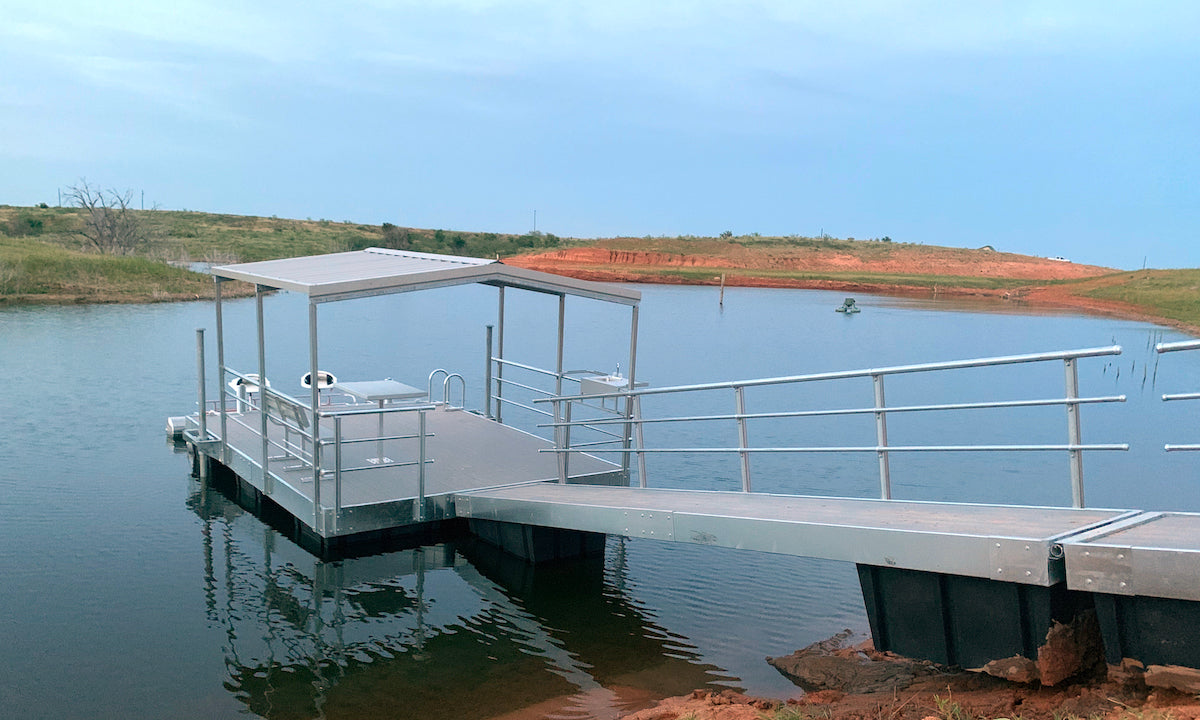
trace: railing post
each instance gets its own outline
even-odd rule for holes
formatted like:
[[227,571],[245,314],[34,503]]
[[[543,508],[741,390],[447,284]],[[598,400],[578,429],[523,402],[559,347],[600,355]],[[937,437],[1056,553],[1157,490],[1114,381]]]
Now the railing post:
[[743,492],[751,493],[751,482],[748,445],[748,432],[745,413],[744,386],[735,386],[735,401],[739,438],[739,450],[741,470],[742,486]]
[[505,346],[505,287],[501,285],[498,289],[498,305],[497,352],[497,357],[501,362],[497,364],[495,372],[496,379],[495,394],[496,401],[494,415],[496,421],[502,423],[503,407],[501,400],[503,396],[503,385],[504,367],[503,362]]
[[426,435],[426,410],[418,410],[418,419],[419,450],[418,481],[418,491],[417,506],[415,510],[415,520],[422,522],[425,518],[426,467],[426,454],[427,450]]
[[633,395],[634,427],[636,442],[636,453],[640,487],[644,488],[648,487],[648,483],[646,471],[643,430],[641,404],[641,396]]
[[890,474],[889,455],[886,449],[888,445],[885,407],[884,378],[882,374],[872,374],[874,393],[874,412],[876,427],[881,494],[881,499],[891,499]]
[[274,485],[269,468],[269,429],[266,403],[268,391],[266,387],[267,379],[265,351],[264,308],[263,304],[264,296],[264,286],[256,284],[255,289],[258,350],[258,407],[260,424],[263,482],[263,494],[268,495],[273,493]]
[[566,403],[564,417],[563,436],[564,448],[566,452],[562,453],[562,468],[560,478],[560,482],[566,483],[569,476],[569,467],[571,440],[571,428],[573,402],[567,399]]
[[[314,435],[314,469],[313,502],[314,526],[320,530],[321,500],[321,484],[322,474],[320,465],[316,461],[318,455],[315,449],[319,444],[319,433]],[[335,417],[335,442],[341,439],[337,437],[340,432],[340,417]],[[340,455],[335,447],[335,478],[340,469],[338,466],[340,462]]]
[[1075,402],[1079,397],[1077,358],[1068,358],[1064,360],[1068,439],[1070,463],[1070,473],[1073,507],[1084,508],[1084,494],[1082,460],[1082,450],[1078,448],[1082,443],[1080,412],[1079,404]]
[[342,416],[334,416],[334,472],[335,484],[334,489],[335,493],[334,500],[334,523],[336,529],[342,508],[342,467],[343,463],[342,452]]
[[485,374],[485,417],[492,420],[492,400],[493,338],[493,325],[486,325],[486,351]]
[[207,424],[207,411],[205,365],[204,328],[196,328],[197,375],[198,379],[197,387],[199,412],[198,416],[199,438],[202,442],[208,439]]
[[221,463],[229,463],[229,450],[227,428],[227,393],[225,381],[226,373],[224,350],[223,315],[222,306],[222,278],[215,278],[214,294],[216,331],[217,335],[216,343],[217,349],[218,381],[217,387],[220,400],[220,430],[222,450],[221,455]]
[[322,451],[320,443],[320,417],[319,413],[320,395],[320,373],[318,365],[318,304],[310,301],[309,306],[309,361],[311,377],[310,389],[311,417],[310,427],[311,431],[313,475],[314,485],[319,487],[321,477]]
[[565,449],[565,444],[562,424],[562,399],[555,398],[552,402],[553,407],[554,437],[558,474],[558,481],[561,485],[566,483],[566,468],[564,463]]

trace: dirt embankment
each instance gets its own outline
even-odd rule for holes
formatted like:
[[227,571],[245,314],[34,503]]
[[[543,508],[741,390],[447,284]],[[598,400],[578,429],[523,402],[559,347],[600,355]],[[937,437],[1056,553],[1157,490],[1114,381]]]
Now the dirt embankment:
[[853,633],[849,630],[785,657],[767,659],[777,669],[807,691],[784,700],[756,698],[729,691],[698,690],[689,695],[667,699],[623,718],[629,720],[789,720],[823,718],[830,720],[985,720],[1019,718],[1026,720],[1149,720],[1184,720],[1200,718],[1200,671],[1170,666],[1146,666],[1128,659],[1119,666],[1106,666],[1095,617],[1081,617],[1077,623],[1054,626],[1034,661],[1021,656],[993,661],[979,671],[965,671],[876,651],[870,640],[850,645]]
[[716,285],[723,279],[728,286],[816,289],[921,298],[933,297],[970,299],[1076,310],[1082,312],[1164,324],[1194,332],[1200,329],[1189,323],[1166,319],[1138,305],[1089,297],[1084,292],[1106,283],[1121,282],[1115,269],[983,249],[963,249],[873,242],[813,241],[798,244],[778,243],[741,244],[737,242],[617,239],[591,245],[506,258],[506,264],[588,280],[614,282]]
[[993,251],[875,243],[855,243],[853,249],[842,249],[836,246],[849,243],[836,243],[833,247],[773,245],[760,247],[702,241],[688,244],[686,251],[668,248],[639,249],[637,240],[614,240],[587,247],[564,249],[506,259],[506,263],[549,272],[584,270],[642,276],[657,269],[698,268],[731,271],[788,271],[804,273],[862,273],[904,276],[940,276],[970,278],[999,278],[1039,282],[1087,278],[1113,273],[1113,269]]

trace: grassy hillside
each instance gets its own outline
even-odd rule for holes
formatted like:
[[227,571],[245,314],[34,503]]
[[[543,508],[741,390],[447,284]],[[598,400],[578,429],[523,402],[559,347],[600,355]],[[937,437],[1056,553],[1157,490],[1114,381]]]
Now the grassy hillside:
[[[521,235],[412,228],[319,220],[295,220],[182,211],[135,211],[145,230],[146,243],[126,256],[106,256],[87,251],[79,233],[82,211],[70,208],[0,206],[0,304],[63,302],[148,302],[212,297],[212,278],[186,269],[191,262],[230,263],[354,250],[372,246],[481,257],[521,256],[511,262],[563,274],[614,280],[708,284],[724,273],[753,285],[840,288],[862,292],[956,294],[1050,303],[1165,322],[1200,332],[1200,269],[1123,272],[981,249],[947,248],[881,240],[861,241],[831,238],[742,236],[566,240],[541,232]],[[232,283],[230,294],[250,292]]]
[[493,257],[557,246],[560,239],[548,234],[517,235],[406,228],[386,224],[381,226],[323,220],[294,220],[180,211],[135,211],[148,241],[129,256],[106,256],[85,251],[85,244],[76,231],[82,226],[82,212],[73,208],[37,208],[0,206],[0,303],[57,302],[147,302],[212,296],[212,278],[185,269],[192,262],[229,263],[355,250],[373,246],[438,253]]
[[212,294],[213,281],[210,277],[143,257],[90,255],[51,244],[27,239],[0,236],[0,304],[24,302],[90,302],[155,301],[194,299]]
[[1100,300],[1124,303],[1151,310],[1156,317],[1180,322],[1194,327],[1200,325],[1200,269],[1179,269],[1175,270],[1142,270],[1117,274],[1082,282],[1072,288],[1073,292],[1079,295]]

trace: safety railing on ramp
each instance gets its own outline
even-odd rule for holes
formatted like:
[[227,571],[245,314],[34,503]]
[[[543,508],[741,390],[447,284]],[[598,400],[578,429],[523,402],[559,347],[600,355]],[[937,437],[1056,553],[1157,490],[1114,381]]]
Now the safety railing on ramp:
[[[559,482],[566,482],[570,455],[578,453],[612,453],[635,458],[641,487],[649,486],[645,457],[656,454],[735,454],[739,460],[742,491],[752,492],[751,456],[761,454],[794,453],[874,453],[878,460],[880,498],[892,498],[890,455],[896,453],[1001,452],[1063,452],[1070,457],[1069,477],[1073,507],[1084,507],[1083,453],[1093,451],[1125,451],[1130,447],[1124,443],[1083,443],[1080,407],[1086,404],[1125,402],[1125,395],[1085,397],[1080,395],[1077,361],[1084,358],[1121,354],[1119,345],[1075,350],[734,381],[655,388],[645,388],[590,395],[561,395],[532,401],[551,404],[553,421],[543,425],[555,430],[555,451],[559,456]],[[897,414],[1061,406],[1066,410],[1066,443],[1041,444],[889,444],[888,416]],[[1059,362],[1063,363],[1063,397],[887,406],[885,399],[885,379],[892,376],[1007,365]],[[874,445],[821,445],[755,446],[750,443],[749,424],[767,419],[855,416],[873,416],[876,440]],[[869,377],[874,402],[868,406],[752,412],[747,409],[746,389],[791,386]],[[726,421],[733,424],[739,441],[735,447],[646,447],[643,428],[652,425]],[[651,396],[721,392],[731,392],[733,413],[646,417],[642,412],[643,399]],[[572,428],[615,426],[621,429],[620,447],[576,446],[571,443]],[[575,417],[575,407],[609,399],[625,401],[623,417]]]
[[[1200,340],[1192,340],[1169,343],[1160,343],[1155,346],[1157,353],[1162,353],[1200,349]],[[1161,399],[1166,402],[1173,401],[1200,399],[1200,392],[1191,392],[1188,393],[1164,394]],[[1164,445],[1165,450],[1169,452],[1178,451],[1200,451],[1200,444],[1169,444]]]

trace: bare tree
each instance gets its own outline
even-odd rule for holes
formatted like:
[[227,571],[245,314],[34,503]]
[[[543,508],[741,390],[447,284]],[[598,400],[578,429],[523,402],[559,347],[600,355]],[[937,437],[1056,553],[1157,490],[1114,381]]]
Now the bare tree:
[[128,190],[122,194],[113,189],[105,191],[98,186],[91,186],[84,178],[79,183],[68,188],[64,195],[66,202],[85,211],[82,228],[78,232],[85,240],[88,246],[101,253],[114,254],[127,254],[134,250],[145,241],[145,231],[132,206],[132,191]]

